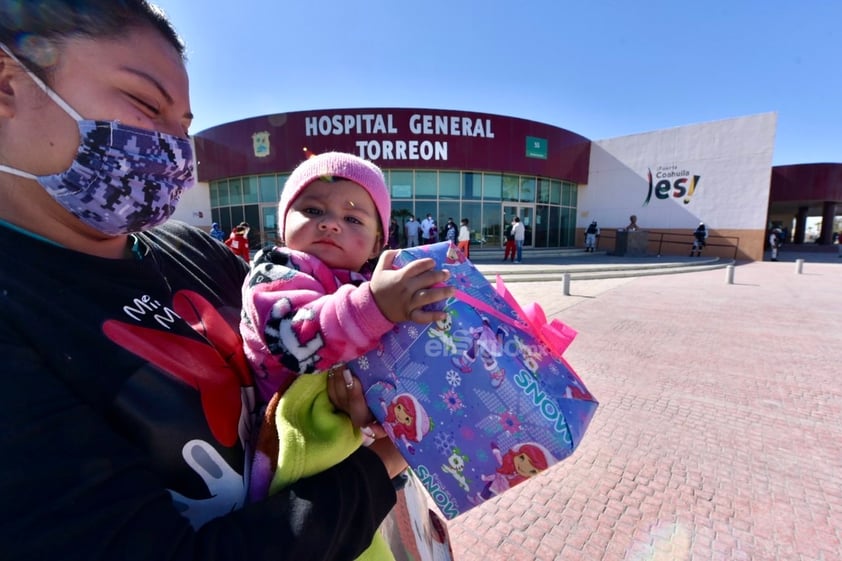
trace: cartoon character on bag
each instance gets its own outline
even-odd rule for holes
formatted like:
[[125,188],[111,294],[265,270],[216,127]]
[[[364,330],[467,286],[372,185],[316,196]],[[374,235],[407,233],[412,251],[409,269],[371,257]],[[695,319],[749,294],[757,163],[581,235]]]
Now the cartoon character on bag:
[[472,363],[479,357],[485,370],[490,374],[492,387],[496,388],[500,386],[505,376],[505,370],[498,365],[497,358],[503,354],[502,350],[504,339],[508,334],[507,330],[500,324],[495,332],[491,327],[489,318],[482,316],[482,327],[474,327],[469,329],[471,339],[468,349],[459,356],[451,358],[452,363],[464,373],[472,372]]
[[530,478],[545,470],[556,461],[546,448],[536,442],[528,442],[515,445],[504,454],[502,454],[496,444],[492,443],[492,452],[500,466],[494,473],[480,476],[482,480],[488,482],[483,490],[477,494],[474,500],[477,504],[489,499]]
[[447,473],[454,477],[460,487],[466,491],[469,491],[469,486],[466,478],[464,472],[466,462],[469,461],[469,457],[461,452],[459,448],[453,448],[450,456],[447,461],[447,465],[443,465],[441,469]]
[[433,425],[432,421],[423,406],[412,394],[403,393],[395,396],[388,405],[381,399],[381,405],[386,413],[386,417],[381,424],[394,443],[401,442],[412,455],[416,452],[412,443],[418,443],[428,434]]
[[458,351],[454,338],[453,333],[451,332],[453,324],[451,313],[447,315],[445,319],[437,320],[427,332],[429,337],[437,339],[442,343],[443,347],[442,356],[456,355]]

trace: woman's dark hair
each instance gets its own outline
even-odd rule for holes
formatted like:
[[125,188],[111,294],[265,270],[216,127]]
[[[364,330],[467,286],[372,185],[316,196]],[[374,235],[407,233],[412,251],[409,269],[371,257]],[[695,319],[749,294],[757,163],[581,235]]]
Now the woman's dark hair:
[[66,39],[74,37],[99,38],[115,38],[123,35],[130,29],[149,26],[157,30],[171,43],[181,57],[185,58],[185,46],[163,11],[146,0],[0,0],[0,40],[34,72],[43,80],[48,81],[48,76],[57,59],[57,54]]

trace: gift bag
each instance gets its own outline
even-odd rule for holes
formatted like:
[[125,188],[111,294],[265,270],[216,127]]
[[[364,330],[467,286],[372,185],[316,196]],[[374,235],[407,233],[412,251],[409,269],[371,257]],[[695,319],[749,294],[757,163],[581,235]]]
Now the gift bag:
[[366,400],[377,418],[401,452],[443,515],[450,519],[532,477],[570,455],[579,444],[598,404],[562,355],[576,332],[556,319],[549,323],[538,305],[521,307],[508,292],[499,277],[494,288],[451,242],[444,242],[402,250],[394,262],[397,267],[419,258],[430,257],[451,273],[448,283],[456,288],[458,295],[434,306],[447,312],[447,319],[430,324],[401,323],[383,337],[378,348],[347,364],[366,389]]

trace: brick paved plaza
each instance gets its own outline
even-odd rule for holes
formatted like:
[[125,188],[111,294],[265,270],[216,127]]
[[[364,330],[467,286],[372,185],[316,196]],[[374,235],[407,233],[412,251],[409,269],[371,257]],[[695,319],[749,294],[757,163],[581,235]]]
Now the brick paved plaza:
[[842,370],[842,259],[823,263],[805,262],[800,275],[792,262],[758,262],[735,267],[733,284],[726,283],[726,270],[571,283],[571,296],[562,296],[561,282],[511,283],[510,288],[520,302],[538,301],[550,317],[557,317],[580,332],[565,355],[601,404],[580,447],[571,457],[537,477],[449,522],[457,561],[585,560],[594,561],[780,560],[825,561],[842,559]]

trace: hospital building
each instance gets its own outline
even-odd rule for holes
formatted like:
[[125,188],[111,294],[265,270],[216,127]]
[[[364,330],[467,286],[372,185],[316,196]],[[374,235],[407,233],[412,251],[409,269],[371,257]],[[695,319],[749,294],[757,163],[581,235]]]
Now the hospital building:
[[330,151],[352,152],[379,165],[391,190],[393,215],[402,223],[410,215],[423,218],[429,212],[441,227],[448,219],[468,218],[475,246],[500,248],[502,233],[517,215],[526,225],[526,248],[582,247],[585,228],[595,219],[604,235],[601,249],[609,251],[633,214],[647,235],[648,253],[685,255],[699,222],[704,222],[710,233],[707,254],[743,260],[761,260],[770,227],[783,226],[793,241],[804,241],[804,227],[809,217],[822,216],[828,244],[842,199],[842,163],[772,166],[776,129],[776,113],[764,113],[595,141],[560,127],[514,117],[455,110],[404,108],[366,108],[318,110],[265,115],[218,125],[195,134],[198,186],[184,194],[175,217],[206,229],[215,221],[226,231],[244,220],[250,224],[252,245],[277,240],[277,206],[285,181],[293,169],[309,155]]

